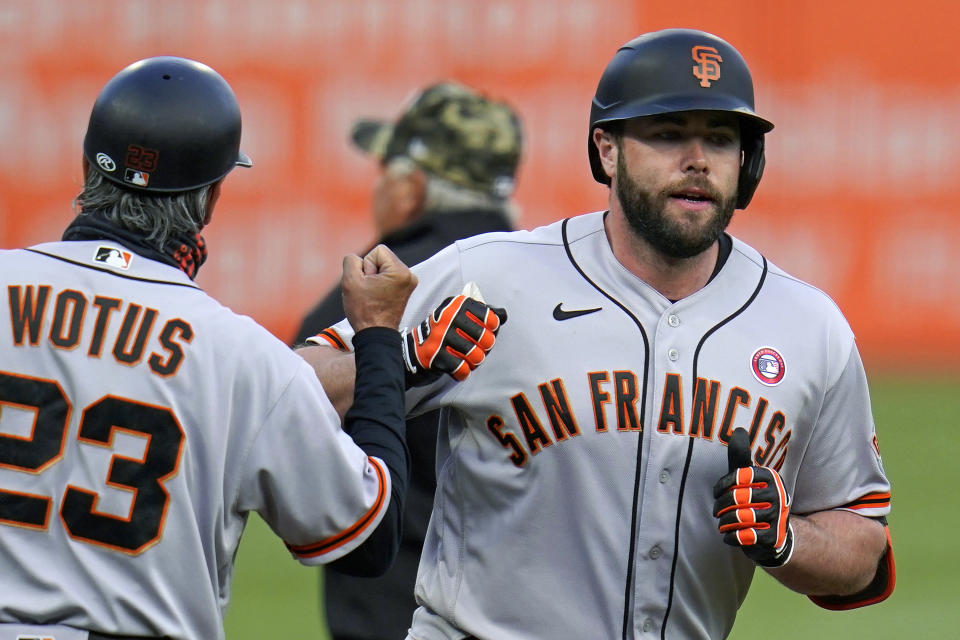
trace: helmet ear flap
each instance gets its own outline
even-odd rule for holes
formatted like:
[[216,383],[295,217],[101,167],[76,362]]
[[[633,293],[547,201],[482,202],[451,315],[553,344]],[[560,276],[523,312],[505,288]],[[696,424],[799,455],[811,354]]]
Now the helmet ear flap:
[[743,159],[739,175],[736,208],[745,209],[753,197],[762,176],[765,164],[764,146],[764,137],[763,134],[744,139],[743,145]]

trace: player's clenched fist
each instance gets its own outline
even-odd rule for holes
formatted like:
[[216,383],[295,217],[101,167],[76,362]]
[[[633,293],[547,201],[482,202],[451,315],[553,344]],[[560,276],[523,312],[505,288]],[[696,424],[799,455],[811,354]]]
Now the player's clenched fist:
[[404,359],[408,370],[407,387],[422,385],[434,380],[442,373],[447,373],[459,381],[465,379],[484,359],[493,346],[499,327],[508,319],[505,309],[490,307],[479,299],[479,292],[468,298],[470,284],[464,293],[447,299],[418,326],[403,332]]
[[378,245],[363,258],[352,254],[344,257],[342,284],[344,310],[351,325],[357,332],[368,327],[379,326],[397,329],[408,299],[417,284],[417,278],[402,261],[384,245]]
[[789,562],[793,549],[793,532],[789,522],[790,499],[778,472],[769,468],[752,465],[748,435],[745,429],[737,428],[732,435],[728,447],[729,473],[719,480],[714,487],[714,516],[719,518],[719,531],[724,534],[724,542],[733,546],[739,546],[745,554],[758,564],[765,567],[779,567]]

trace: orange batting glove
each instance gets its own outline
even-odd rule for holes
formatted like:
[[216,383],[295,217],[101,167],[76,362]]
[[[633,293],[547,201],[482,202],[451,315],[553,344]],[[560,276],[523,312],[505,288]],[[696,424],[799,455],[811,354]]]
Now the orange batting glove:
[[419,325],[402,333],[404,359],[407,369],[407,388],[424,385],[431,382],[445,372],[458,381],[464,380],[484,359],[494,344],[496,335],[501,325],[506,322],[507,316],[505,309],[491,307],[477,299],[461,294],[447,299]]
[[767,467],[753,466],[751,458],[748,435],[745,429],[737,428],[732,435],[728,447],[729,473],[720,479],[714,487],[714,516],[719,519],[719,531],[724,534],[724,543],[740,547],[746,555],[759,565],[770,568],[782,566],[789,561],[793,550],[793,531],[789,522],[790,498],[777,471]]

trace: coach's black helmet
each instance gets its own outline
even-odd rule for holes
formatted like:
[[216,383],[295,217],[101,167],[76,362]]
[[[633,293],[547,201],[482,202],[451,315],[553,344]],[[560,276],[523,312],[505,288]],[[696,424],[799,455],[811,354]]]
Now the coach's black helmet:
[[241,120],[239,106],[231,88],[221,76],[207,65],[186,58],[163,56],[145,59],[131,64],[111,79],[101,91],[93,107],[84,143],[84,155],[92,168],[119,185],[136,191],[165,193],[191,190],[217,182],[236,166],[252,166],[249,157],[240,150]]
[[762,175],[764,164],[764,135],[775,125],[754,113],[754,95],[752,79],[747,65],[740,53],[727,42],[712,34],[692,29],[667,29],[642,35],[621,46],[606,68],[599,82],[591,107],[588,152],[593,177],[599,182],[609,185],[610,180],[603,171],[592,135],[595,126],[642,116],[698,110],[732,111],[740,116],[743,157],[739,181],[737,208],[745,208],[751,199]]

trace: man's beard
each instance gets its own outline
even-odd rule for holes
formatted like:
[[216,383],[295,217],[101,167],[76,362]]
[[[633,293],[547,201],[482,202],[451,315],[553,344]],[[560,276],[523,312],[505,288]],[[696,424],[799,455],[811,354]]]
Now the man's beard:
[[[700,254],[717,241],[732,219],[736,201],[736,193],[726,199],[705,179],[694,178],[669,187],[654,194],[642,188],[629,176],[622,152],[618,158],[616,193],[627,221],[634,232],[662,254],[672,258],[687,258]],[[671,195],[692,187],[697,188],[712,199],[716,210],[705,224],[690,230],[668,217],[665,210]]]

